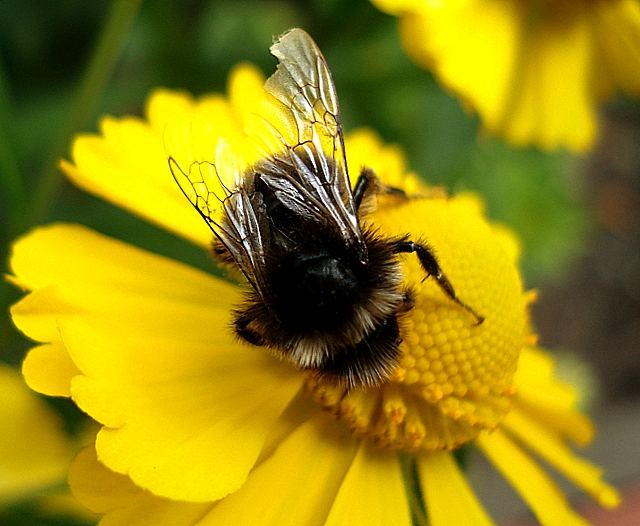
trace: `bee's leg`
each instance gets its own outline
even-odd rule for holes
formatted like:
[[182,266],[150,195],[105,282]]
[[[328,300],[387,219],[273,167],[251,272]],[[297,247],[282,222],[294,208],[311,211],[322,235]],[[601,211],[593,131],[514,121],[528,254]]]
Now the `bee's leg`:
[[250,323],[254,318],[251,311],[251,307],[246,311],[237,313],[234,323],[234,328],[237,335],[244,340],[252,345],[261,346],[265,345],[265,340],[259,333],[249,327]]
[[371,168],[364,167],[361,171],[354,188],[353,195],[356,211],[360,211],[360,208],[364,201],[370,196],[378,194],[384,194],[393,195],[404,199],[408,199],[407,194],[401,189],[394,187],[383,185],[375,174]]
[[369,168],[364,167],[361,171],[354,188],[353,195],[356,210],[358,212],[366,196],[377,193],[379,182],[373,171]]
[[211,244],[211,250],[215,258],[225,263],[233,263],[234,261],[232,255],[219,239],[215,238],[214,239]]
[[415,299],[415,294],[412,288],[406,288],[403,295],[403,299],[401,304],[398,309],[398,314],[402,314],[408,312],[414,308],[416,300]]
[[484,317],[475,312],[476,311],[458,298],[452,285],[440,267],[434,255],[426,246],[410,241],[400,240],[393,243],[393,249],[395,253],[416,253],[421,265],[425,271],[427,275],[424,279],[432,276],[440,287],[446,294],[453,301],[473,315],[476,319],[476,325],[483,324]]

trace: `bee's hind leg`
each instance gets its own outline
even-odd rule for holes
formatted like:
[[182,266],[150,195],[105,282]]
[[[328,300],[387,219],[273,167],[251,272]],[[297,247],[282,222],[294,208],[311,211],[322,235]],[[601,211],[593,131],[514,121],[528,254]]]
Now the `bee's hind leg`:
[[264,346],[266,343],[262,335],[250,327],[250,325],[254,318],[251,307],[243,312],[236,312],[236,317],[234,321],[233,327],[237,336],[249,343],[256,346]]
[[451,283],[442,270],[433,253],[424,245],[402,239],[395,242],[392,247],[395,253],[416,253],[420,263],[427,275],[424,279],[432,276],[440,287],[450,299],[466,310],[475,317],[477,326],[484,322],[484,317],[475,312],[475,310],[458,298]]

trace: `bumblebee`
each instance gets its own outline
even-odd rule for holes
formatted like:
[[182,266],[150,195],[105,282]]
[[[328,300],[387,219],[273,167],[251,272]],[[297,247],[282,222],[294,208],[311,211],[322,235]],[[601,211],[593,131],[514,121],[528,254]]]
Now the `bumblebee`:
[[[431,276],[451,300],[471,313],[479,325],[484,319],[460,300],[429,246],[412,241],[409,235],[389,239],[361,221],[366,205],[379,191],[404,195],[401,191],[383,187],[370,169],[362,169],[352,190],[349,176],[338,100],[327,62],[312,38],[301,29],[291,29],[279,38],[269,50],[279,61],[276,72],[266,81],[265,90],[288,113],[297,137],[292,140],[280,135],[282,148],[240,173],[233,184],[223,181],[216,163],[207,163],[207,171],[197,162],[185,172],[171,156],[168,161],[175,181],[215,234],[214,253],[219,260],[237,266],[249,283],[244,302],[234,313],[234,333],[250,344],[270,348],[299,368],[334,378],[349,388],[378,385],[390,377],[399,361],[401,340],[399,318],[414,306],[412,293],[403,283],[399,257],[405,253],[416,253],[426,277]],[[219,191],[211,188],[215,175]]]

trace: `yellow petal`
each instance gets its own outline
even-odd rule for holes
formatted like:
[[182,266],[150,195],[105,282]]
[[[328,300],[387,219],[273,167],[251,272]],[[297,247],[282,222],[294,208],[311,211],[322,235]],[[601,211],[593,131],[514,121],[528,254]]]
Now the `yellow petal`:
[[[38,288],[11,308],[14,323],[30,338],[44,342],[54,342],[60,339],[57,323],[63,318],[74,315],[109,318],[118,325],[117,331],[151,329],[156,334],[161,330],[182,334],[186,338],[193,334],[210,341],[215,338],[221,327],[228,323],[230,307],[238,300],[238,289],[222,281],[171,260],[154,255],[100,235],[82,227],[67,225],[56,225],[37,229],[16,242],[10,262],[14,276],[28,289]],[[55,367],[44,369],[30,366],[28,358],[26,372],[28,381],[37,389],[49,394],[63,394],[68,392],[67,374],[73,372],[68,363],[56,362]],[[178,311],[183,313],[183,317],[175,317]],[[46,358],[54,358],[50,352]],[[46,259],[47,265],[39,264]]]
[[601,74],[597,75],[598,81],[603,75],[608,85],[603,86],[605,90],[611,91],[611,84],[614,79],[622,88],[631,94],[640,95],[640,6],[636,0],[620,0],[609,2],[595,2],[591,13],[592,27],[598,39],[598,43],[601,48],[601,55],[600,68],[605,71],[610,72],[610,76]]
[[[231,306],[238,300],[238,289],[207,274],[78,227],[60,225],[36,230],[16,244],[11,262],[14,274],[30,288],[56,284],[55,294],[63,296],[62,304],[54,297],[42,302],[43,317],[60,330],[59,335],[76,367],[86,376],[75,377],[71,390],[75,401],[87,412],[110,428],[101,433],[97,443],[101,460],[116,472],[129,473],[136,483],[161,495],[184,500],[215,500],[238,488],[260,452],[267,431],[298,389],[301,377],[289,366],[274,359],[268,352],[237,343],[229,327]],[[56,305],[71,305],[74,309],[55,311]],[[50,292],[42,289],[37,296]]]
[[158,88],[153,91],[146,102],[145,114],[151,127],[156,134],[161,137],[164,133],[168,124],[175,120],[185,120],[189,118],[192,113],[195,102],[193,97],[187,92]]
[[543,525],[550,526],[586,526],[588,523],[571,509],[559,488],[539,466],[501,431],[496,431],[490,434],[485,432],[479,436],[476,443],[487,457],[523,498]]
[[[205,346],[217,340],[220,331],[228,332],[230,310],[235,301],[225,301],[225,297],[233,295],[237,299],[237,289],[201,273],[204,282],[200,284],[196,281],[191,292],[187,289],[163,292],[160,284],[157,289],[141,290],[136,296],[135,281],[124,287],[114,285],[107,277],[100,283],[91,283],[78,273],[78,282],[67,285],[68,278],[60,278],[62,288],[45,287],[32,293],[12,307],[12,314],[15,324],[30,337],[39,341],[59,342],[59,324],[63,319],[75,316],[111,324],[112,332],[133,333],[145,338],[159,338],[161,334],[168,336],[179,334],[183,341],[195,339]],[[64,356],[57,356],[61,361],[50,368],[29,367],[25,370],[26,378],[33,387],[48,394],[62,394],[68,392],[68,375],[74,372]],[[90,368],[90,363],[82,363],[83,353],[78,353],[74,367]],[[157,277],[159,281],[166,281],[167,276],[175,275],[170,272],[165,275],[161,265]],[[150,264],[144,267],[146,275],[153,274],[154,265]],[[210,294],[198,299],[197,294],[208,289]],[[180,280],[180,266],[175,266],[176,276]],[[117,262],[114,266],[114,272],[119,271]],[[99,358],[91,355],[91,361]],[[188,300],[189,296],[193,298],[193,303]],[[219,290],[214,283],[220,284]]]
[[520,358],[520,363],[515,377],[517,389],[518,407],[537,417],[562,436],[569,438],[579,445],[586,445],[592,440],[594,431],[591,422],[576,408],[577,394],[574,388],[560,381],[555,374],[555,364],[552,355],[535,348],[524,348]]
[[317,412],[318,406],[309,395],[308,389],[301,389],[289,404],[282,414],[273,424],[267,436],[261,452],[256,462],[256,465],[260,464],[265,460],[270,457],[280,444],[296,429],[310,418],[310,416]]
[[63,344],[58,341],[53,343],[38,346],[30,350],[22,366],[22,372],[29,387],[38,392],[51,396],[57,396],[70,397],[70,384],[73,377],[77,375],[79,371],[69,356]]
[[264,525],[293,526],[319,526],[323,524],[355,453],[355,442],[347,431],[336,425],[331,416],[319,415],[292,433],[280,446],[272,456],[254,470],[242,488],[217,504],[202,522],[201,526],[234,524],[258,526]]
[[19,374],[8,366],[0,365],[0,443],[0,502],[5,503],[33,494],[48,486],[62,483],[68,466],[71,453],[71,446],[62,429],[62,423],[52,411],[25,386]]
[[503,425],[510,431],[524,444],[530,449],[534,451],[577,485],[592,495],[602,506],[610,508],[618,505],[620,500],[614,488],[602,481],[602,470],[591,463],[577,456],[555,435],[545,426],[530,418],[521,411],[514,410],[506,416]]
[[186,93],[164,89],[155,90],[147,103],[147,121],[131,117],[118,118],[106,117],[101,122],[101,135],[79,135],[72,146],[72,162],[62,161],[61,166],[71,180],[82,188],[196,243],[206,247],[210,242],[212,235],[206,224],[187,201],[175,182],[168,164],[169,155],[174,157],[182,168],[188,171],[190,164],[195,161],[216,161],[215,153],[221,140],[231,144],[242,166],[255,160],[255,148],[251,147],[245,133],[249,120],[253,119],[264,96],[262,75],[254,66],[244,64],[235,68],[231,74],[229,83],[230,101],[218,93],[196,100]]
[[556,11],[548,10],[535,21],[532,13],[527,14],[528,25],[524,22],[518,54],[513,72],[512,87],[509,97],[504,103],[500,120],[492,131],[504,132],[509,140],[519,145],[534,142],[547,149],[565,146],[580,152],[593,144],[596,131],[596,112],[594,96],[591,85],[592,63],[592,39],[588,19],[578,6],[573,6],[576,12],[566,13],[562,6]]
[[210,508],[211,504],[198,504],[167,500],[155,496],[137,487],[125,476],[112,472],[98,462],[94,447],[89,447],[79,453],[72,463],[69,474],[69,481],[73,494],[81,503],[97,513],[106,514],[99,526],[188,526],[197,524],[201,516]]
[[395,145],[384,144],[379,135],[369,128],[362,128],[349,133],[345,138],[347,157],[347,161],[350,171],[351,181],[354,185],[360,172],[365,167],[372,169],[380,180],[386,185],[402,189],[409,195],[413,194],[424,193],[425,189],[419,178],[413,173],[408,171],[406,159],[401,148]]
[[518,388],[519,395],[528,402],[552,406],[567,412],[575,407],[577,400],[577,394],[572,387],[559,381],[555,373],[555,361],[552,355],[539,349],[524,347],[515,376],[515,382]]
[[372,3],[379,9],[389,14],[398,15],[410,11],[419,10],[424,2],[424,0],[372,0]]
[[[230,307],[240,299],[238,288],[204,273],[177,262],[133,247],[78,226],[66,225],[55,225],[36,229],[15,243],[10,263],[14,274],[28,289],[39,289],[17,304],[12,311],[17,325],[29,336],[40,341],[51,341],[58,338],[56,320],[69,315],[85,315],[109,317],[125,326],[131,325],[137,329],[150,328],[156,330],[185,330],[190,334],[200,326],[202,338],[210,338],[218,332],[220,325],[228,323]],[[185,315],[181,318],[175,316],[176,308]],[[47,265],[39,263],[44,259]]]
[[237,288],[207,274],[167,258],[141,250],[78,225],[56,224],[37,228],[14,243],[10,264],[12,272],[26,288],[33,289],[55,286],[62,290],[65,296],[82,301],[86,308],[102,300],[96,292],[117,294],[128,293],[133,297],[140,296],[162,298],[173,298],[187,303],[215,305],[228,300],[233,301],[237,296]]
[[431,526],[465,525],[482,526],[489,526],[493,524],[491,520],[469,486],[456,462],[450,453],[444,452],[418,456],[419,473],[428,516]]
[[120,119],[104,118],[101,123],[102,136],[88,135],[78,135],[72,146],[72,163],[63,160],[60,167],[76,185],[89,192],[103,198],[200,245],[206,246],[212,237],[210,231],[179,190],[170,172],[161,134],[155,133],[145,122],[132,118]]
[[247,125],[251,124],[262,107],[262,103],[265,93],[263,87],[265,80],[264,76],[261,71],[251,64],[247,63],[241,63],[233,68],[229,76],[228,89],[230,102],[241,123],[241,128],[246,130]]
[[50,286],[35,291],[24,297],[12,306],[10,310],[13,322],[20,331],[33,340],[40,342],[53,342],[59,340],[59,335],[56,320],[61,315],[78,314],[78,308],[64,299],[60,289]]
[[402,40],[409,53],[420,64],[433,69],[445,85],[471,104],[479,112],[488,128],[493,129],[498,127],[503,117],[505,102],[509,100],[512,76],[517,54],[520,22],[524,14],[521,3],[508,0],[485,1],[481,0],[466,1],[425,3],[424,9],[414,11],[401,20]]
[[280,363],[263,350],[242,346],[223,333],[208,341],[198,341],[176,334],[171,337],[162,335],[118,333],[116,325],[84,320],[61,320],[61,334],[70,354],[85,375],[74,378],[71,391],[74,401],[84,410],[106,426],[99,434],[96,443],[100,461],[116,472],[128,474],[136,484],[160,496],[186,501],[210,501],[218,499],[240,487],[256,460],[271,426],[298,390],[301,378],[287,365]]
[[548,149],[563,146],[579,152],[590,146],[596,137],[596,99],[612,91],[614,80],[636,94],[640,89],[639,58],[640,9],[633,1],[601,2],[572,2],[550,5],[509,0],[463,0],[440,2],[424,2],[376,0],[380,8],[399,16],[403,42],[409,54],[421,65],[432,70],[445,86],[457,94],[467,106],[479,113],[484,127],[518,145],[535,144]]
[[341,526],[347,524],[354,526],[384,526],[392,524],[396,526],[411,526],[412,522],[399,461],[395,453],[372,448],[370,445],[361,444],[334,501],[324,526]]

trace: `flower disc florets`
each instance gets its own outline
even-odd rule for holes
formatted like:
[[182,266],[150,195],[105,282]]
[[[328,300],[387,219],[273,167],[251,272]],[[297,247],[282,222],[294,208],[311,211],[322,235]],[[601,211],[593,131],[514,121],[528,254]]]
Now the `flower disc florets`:
[[410,451],[422,450],[453,449],[475,438],[481,430],[495,428],[509,409],[514,391],[513,378],[520,352],[527,338],[526,299],[514,257],[516,251],[508,238],[484,219],[480,208],[472,198],[463,196],[451,199],[430,196],[402,203],[384,204],[370,218],[370,222],[389,235],[410,234],[431,246],[460,298],[486,319],[480,326],[469,312],[450,300],[432,279],[426,279],[416,257],[404,256],[402,265],[405,281],[415,293],[415,307],[402,318],[402,357],[392,380],[378,387],[350,391],[325,379],[310,377],[308,384],[316,400],[339,419],[347,423],[355,435],[369,438],[381,446]]

